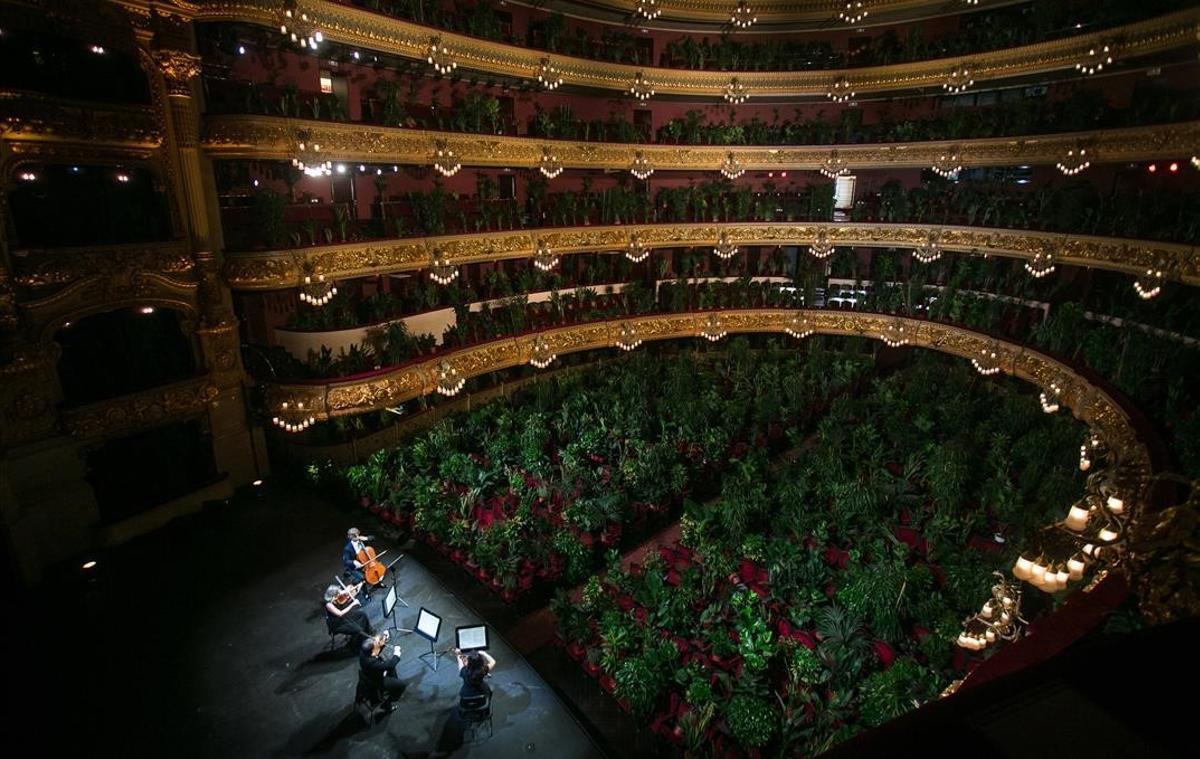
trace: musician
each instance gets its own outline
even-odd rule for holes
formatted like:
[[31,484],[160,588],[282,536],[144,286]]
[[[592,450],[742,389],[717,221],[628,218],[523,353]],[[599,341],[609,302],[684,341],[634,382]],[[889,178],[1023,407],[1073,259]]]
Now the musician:
[[389,631],[385,630],[380,633],[364,640],[361,645],[359,657],[360,663],[360,678],[370,689],[374,693],[382,693],[386,707],[391,708],[406,687],[396,675],[395,670],[402,650],[400,646],[392,646],[388,655],[384,654],[389,637]]
[[466,654],[455,648],[454,652],[458,665],[459,675],[463,682],[460,692],[460,699],[483,695],[490,695],[491,689],[484,680],[496,666],[496,660],[484,651],[472,651]]
[[[363,564],[357,560],[359,553],[365,549],[364,537],[357,528],[352,527],[347,531],[347,543],[343,550],[342,558],[344,570],[343,577],[351,584],[360,584],[364,581]],[[363,596],[369,596],[369,591]]]
[[330,633],[344,633],[350,635],[354,644],[358,645],[374,633],[367,614],[361,607],[361,601],[357,598],[358,586],[349,586],[342,588],[337,585],[329,585],[325,593],[325,609]]

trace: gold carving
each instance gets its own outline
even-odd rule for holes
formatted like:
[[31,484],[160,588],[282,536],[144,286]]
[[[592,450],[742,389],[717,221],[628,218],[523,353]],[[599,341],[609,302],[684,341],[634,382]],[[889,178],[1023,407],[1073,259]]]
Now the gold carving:
[[[823,146],[737,146],[735,156],[746,170],[817,170],[835,149],[847,169],[931,167],[949,150],[954,149],[963,167],[1006,166],[1018,163],[1052,165],[1081,141],[1089,143],[1097,156],[1107,162],[1176,157],[1192,153],[1200,142],[1200,121],[1087,132],[965,140]],[[305,126],[310,141],[321,145],[323,156],[335,161],[428,164],[430,143],[441,140],[463,166],[538,167],[542,162],[544,142],[534,138],[423,131],[361,124],[343,124],[313,121]],[[637,152],[642,152],[656,170],[719,171],[731,149],[727,146],[604,143],[563,141],[555,144],[556,158],[567,168],[628,169]],[[293,120],[270,116],[210,116],[202,145],[213,158],[290,159],[296,146]]]
[[[1122,56],[1126,59],[1193,45],[1200,8],[1190,8],[1175,13],[1105,31],[1009,49],[902,64],[830,71],[780,72],[737,72],[739,81],[757,96],[824,96],[830,80],[843,75],[856,93],[873,93],[896,89],[940,88],[948,69],[969,62],[976,82],[1071,70],[1091,46],[1117,35],[1122,39]],[[459,68],[525,79],[546,59],[560,71],[566,85],[624,91],[639,70],[654,83],[658,94],[722,98],[731,72],[650,68],[570,57],[442,31],[443,44],[453,49]],[[417,60],[426,60],[429,42],[429,28],[325,0],[306,0],[300,4],[327,40]],[[240,21],[275,27],[274,3],[269,0],[217,0],[196,8],[196,21]]]
[[207,377],[170,385],[63,411],[62,420],[64,430],[75,437],[85,438],[114,437],[200,414],[218,395],[218,388]]
[[158,146],[162,139],[162,131],[150,107],[107,104],[81,103],[22,92],[0,92],[0,138],[9,141],[49,141],[86,143],[94,150],[97,146],[120,145],[150,149]]
[[[1092,427],[1129,466],[1148,472],[1150,467],[1149,453],[1136,434],[1127,414],[1115,399],[1064,364],[1040,352],[959,327],[913,319],[902,319],[910,345],[929,348],[970,359],[988,347],[1003,354],[1002,371],[1043,387],[1052,381],[1071,389],[1061,398],[1077,417]],[[269,409],[277,408],[281,401],[303,400],[318,420],[370,411],[395,405],[433,391],[437,365],[445,360],[467,379],[528,361],[535,335],[526,335],[516,338],[507,338],[446,353],[420,363],[385,372],[363,380],[334,382],[326,386],[307,384],[270,384],[268,396]],[[637,317],[565,327],[539,333],[556,354],[616,346],[622,325],[629,324],[644,341],[695,337],[704,314],[683,313]],[[777,309],[731,310],[721,311],[723,329],[733,333],[784,332],[798,312],[808,319],[808,326],[816,333],[857,336],[878,336],[898,317],[863,312]]]
[[426,269],[433,248],[454,265],[534,256],[538,237],[558,255],[600,251],[624,251],[633,232],[645,249],[713,245],[724,230],[735,244],[749,246],[810,245],[823,230],[830,245],[882,248],[916,248],[934,232],[940,233],[939,246],[945,253],[982,253],[1029,260],[1048,245],[1056,246],[1058,262],[1137,275],[1167,260],[1171,265],[1161,267],[1171,277],[1190,285],[1200,284],[1200,260],[1184,244],[1087,236],[1068,236],[1058,233],[957,226],[868,223],[756,223],[627,225],[484,233],[357,243],[299,249],[226,255],[225,276],[233,290],[276,289],[299,286],[302,269],[307,266],[331,279]]
[[0,365],[0,447],[9,447],[53,435],[56,422],[54,411],[58,393],[58,382],[56,365],[60,352],[58,345],[53,343],[21,346],[8,363]]
[[92,277],[125,277],[137,271],[150,271],[182,281],[188,281],[194,265],[183,242],[169,241],[158,243],[16,251],[13,255],[16,283],[24,288],[37,289],[61,286]]
[[201,60],[198,56],[177,50],[158,50],[153,53],[154,60],[163,75],[168,95],[190,97],[191,93],[191,81],[201,72]]

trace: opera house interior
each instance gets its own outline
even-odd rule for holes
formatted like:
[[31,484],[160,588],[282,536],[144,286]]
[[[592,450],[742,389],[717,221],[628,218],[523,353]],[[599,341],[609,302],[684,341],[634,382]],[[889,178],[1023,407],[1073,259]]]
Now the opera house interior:
[[1192,701],[1200,623],[1200,82],[1200,2],[1177,0],[0,0],[0,576],[11,600],[2,635],[12,744],[104,756],[634,758],[1196,756]]

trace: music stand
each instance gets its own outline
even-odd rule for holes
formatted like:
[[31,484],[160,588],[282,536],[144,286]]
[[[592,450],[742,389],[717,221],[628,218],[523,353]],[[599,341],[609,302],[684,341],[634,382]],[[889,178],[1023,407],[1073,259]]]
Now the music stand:
[[392,620],[392,625],[391,630],[406,634],[414,633],[413,629],[398,627],[398,615],[394,613],[396,609],[397,600],[403,603],[403,599],[399,597],[396,589],[396,585],[393,583],[382,600],[382,608],[384,620],[391,616]]
[[422,606],[418,613],[418,618],[414,630],[416,634],[428,640],[430,645],[430,650],[419,655],[419,658],[436,672],[438,667],[438,661],[442,653],[435,650],[434,644],[439,635],[442,622],[442,618]]
[[[404,554],[400,554],[390,563],[385,567],[385,573],[391,571],[392,575],[393,587],[398,589],[398,583],[397,572],[394,567],[404,558]],[[411,608],[408,602],[398,595],[398,590],[397,593],[397,601],[407,608]]]
[[458,650],[464,653],[472,651],[487,650],[489,646],[489,640],[486,626],[482,625],[456,626],[455,631],[456,642]]

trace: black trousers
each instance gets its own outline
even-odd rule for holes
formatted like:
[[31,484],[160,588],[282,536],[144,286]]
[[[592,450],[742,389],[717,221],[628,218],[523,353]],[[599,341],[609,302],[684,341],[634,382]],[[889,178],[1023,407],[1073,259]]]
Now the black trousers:
[[332,617],[330,621],[330,630],[335,633],[344,633],[352,636],[356,643],[360,643],[374,633],[367,614],[360,608],[355,608],[340,617]]

